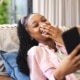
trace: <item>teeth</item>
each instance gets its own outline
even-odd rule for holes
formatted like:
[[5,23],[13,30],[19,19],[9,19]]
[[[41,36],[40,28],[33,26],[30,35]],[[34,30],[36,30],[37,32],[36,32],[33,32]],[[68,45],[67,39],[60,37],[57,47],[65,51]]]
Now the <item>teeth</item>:
[[41,34],[46,34],[48,33],[44,32],[42,28],[40,30]]
[[46,32],[42,32],[42,34],[48,34]]

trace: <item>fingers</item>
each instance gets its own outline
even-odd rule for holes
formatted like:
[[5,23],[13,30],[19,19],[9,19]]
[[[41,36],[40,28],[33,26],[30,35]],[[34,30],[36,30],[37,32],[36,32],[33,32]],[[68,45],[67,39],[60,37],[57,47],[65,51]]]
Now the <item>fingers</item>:
[[80,55],[77,56],[73,59],[75,59],[75,63],[76,63],[80,62]]
[[42,35],[48,38],[52,38],[52,35],[54,38],[55,34],[52,32],[51,31],[51,30],[47,28],[48,29],[40,28],[42,32]]
[[48,25],[44,27],[40,27],[41,30],[49,34],[53,34],[57,33],[58,29],[58,27],[54,27],[50,25]]
[[53,26],[48,25],[44,27],[39,27],[44,30],[49,30],[47,31],[51,30],[51,27]]
[[80,60],[76,62],[76,67],[79,67],[80,69]]
[[72,62],[73,64],[74,62],[74,66],[76,70],[80,69],[80,55],[77,55],[77,54],[80,49],[80,43],[71,53],[70,55],[69,55]]
[[78,70],[80,69],[80,61],[79,61],[75,63],[77,64],[75,65],[74,65],[77,71]]
[[70,55],[73,57],[75,57],[80,49],[80,43],[71,53]]

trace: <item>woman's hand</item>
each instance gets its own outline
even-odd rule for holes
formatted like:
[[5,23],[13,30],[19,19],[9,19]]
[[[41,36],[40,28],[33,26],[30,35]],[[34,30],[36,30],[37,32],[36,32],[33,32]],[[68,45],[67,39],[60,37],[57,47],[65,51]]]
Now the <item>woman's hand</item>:
[[56,27],[49,25],[47,26],[42,27],[39,29],[43,30],[43,34],[42,35],[49,38],[53,39],[55,41],[63,44],[63,41],[61,36],[62,32],[57,25]]
[[[66,75],[68,75],[68,74],[75,72],[75,71],[80,69],[80,55],[77,55],[77,53],[80,50],[80,45],[79,45],[70,53],[70,55],[67,56],[67,57],[65,57],[65,59],[63,59],[63,61],[61,63],[58,68],[56,69],[54,76],[58,78],[59,80],[63,80]],[[77,56],[76,55],[77,55]]]

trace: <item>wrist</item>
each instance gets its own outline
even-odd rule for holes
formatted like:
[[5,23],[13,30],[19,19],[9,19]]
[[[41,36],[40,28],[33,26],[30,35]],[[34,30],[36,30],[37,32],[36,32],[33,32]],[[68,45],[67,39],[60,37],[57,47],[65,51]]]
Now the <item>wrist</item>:
[[64,77],[59,78],[61,77],[55,77],[54,75],[55,79],[56,80],[66,80],[66,78]]
[[60,71],[55,71],[54,75],[55,79],[56,80],[66,80],[65,75]]
[[55,80],[66,80],[66,78],[62,76],[54,76],[55,78]]

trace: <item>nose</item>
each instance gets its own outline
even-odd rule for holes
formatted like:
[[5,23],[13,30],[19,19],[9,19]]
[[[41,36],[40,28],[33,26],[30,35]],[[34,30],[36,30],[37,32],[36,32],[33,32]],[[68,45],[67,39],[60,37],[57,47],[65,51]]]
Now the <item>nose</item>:
[[48,24],[45,23],[42,23],[41,22],[40,27],[44,27]]

